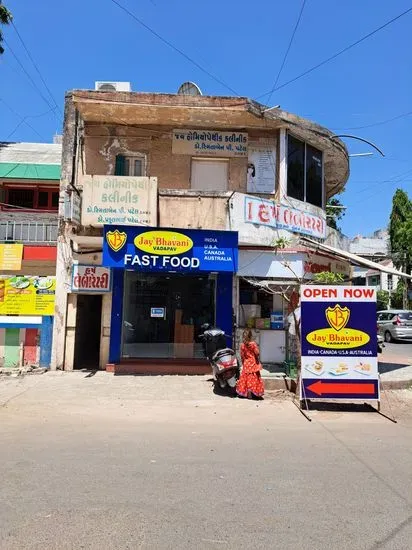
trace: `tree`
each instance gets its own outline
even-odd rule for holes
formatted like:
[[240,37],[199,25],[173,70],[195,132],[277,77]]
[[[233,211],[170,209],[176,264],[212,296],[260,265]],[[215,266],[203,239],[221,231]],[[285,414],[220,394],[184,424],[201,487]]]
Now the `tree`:
[[[2,0],[0,0],[0,25],[7,25],[11,23],[12,19],[12,15],[10,11],[4,6]],[[0,30],[0,55],[4,53],[4,49],[1,44],[3,41],[3,35],[1,29]]]
[[332,198],[328,200],[326,207],[327,225],[332,228],[336,230],[340,231],[340,226],[339,228],[338,221],[344,217],[345,213],[345,208],[342,204],[338,198]]
[[[389,228],[391,251],[393,262],[396,268],[401,269],[404,273],[411,274],[412,270],[412,203],[405,191],[398,188],[393,197]],[[407,301],[408,284],[403,284],[403,307],[407,307]]]
[[377,311],[389,309],[388,308],[390,300],[390,294],[388,291],[380,290],[377,293]]
[[[290,341],[296,360],[296,368],[297,372],[295,393],[297,393],[300,385],[301,367],[301,343],[300,320],[300,287],[305,284],[318,284],[335,285],[344,284],[345,280],[343,274],[326,271],[315,274],[313,280],[307,279],[308,272],[305,271],[301,277],[295,272],[289,261],[284,257],[282,261],[283,266],[290,270],[292,275],[290,284],[282,285],[277,285],[276,290],[266,284],[264,285],[258,281],[249,280],[250,283],[269,294],[279,294],[288,304],[290,313],[292,320],[291,324],[293,328],[293,343]],[[284,250],[291,244],[291,240],[281,237],[273,242],[274,251],[276,255],[282,257]]]

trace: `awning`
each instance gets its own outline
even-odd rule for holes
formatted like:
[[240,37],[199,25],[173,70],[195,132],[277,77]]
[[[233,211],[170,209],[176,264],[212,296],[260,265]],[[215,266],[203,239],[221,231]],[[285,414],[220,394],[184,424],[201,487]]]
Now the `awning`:
[[412,275],[401,272],[395,269],[363,258],[354,254],[335,248],[331,246],[319,243],[305,237],[300,238],[301,243],[315,250],[332,253],[340,258],[349,260],[352,265],[367,267],[376,271],[386,273],[404,278],[412,279]]

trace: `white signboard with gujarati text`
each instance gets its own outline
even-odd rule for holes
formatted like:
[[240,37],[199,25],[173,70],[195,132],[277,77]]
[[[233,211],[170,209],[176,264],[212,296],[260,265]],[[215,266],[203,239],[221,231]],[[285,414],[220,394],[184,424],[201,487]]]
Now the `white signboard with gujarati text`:
[[247,191],[250,193],[258,193],[273,194],[275,191],[276,169],[276,151],[274,147],[256,146],[250,146],[248,153],[247,186]]
[[111,291],[111,272],[110,268],[91,265],[80,265],[74,264],[72,270],[72,277],[71,292],[83,292],[106,293]]
[[244,195],[244,222],[253,224],[272,227],[276,229],[284,229],[293,232],[319,238],[326,238],[326,219],[311,213],[306,212],[269,200]]
[[105,176],[82,176],[83,191],[82,202],[82,225],[99,227],[105,225],[111,224],[157,226],[157,178],[153,177]]
[[223,132],[215,130],[192,130],[188,129],[178,130],[173,130],[172,145],[172,153],[176,154],[196,156],[237,157],[247,157],[248,153],[248,134],[243,132]]

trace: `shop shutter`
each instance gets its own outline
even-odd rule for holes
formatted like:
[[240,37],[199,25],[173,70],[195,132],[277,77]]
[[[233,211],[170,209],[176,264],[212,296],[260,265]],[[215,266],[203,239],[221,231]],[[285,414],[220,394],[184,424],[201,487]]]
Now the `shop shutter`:
[[116,156],[115,169],[115,175],[117,175],[121,176],[126,175],[125,172],[125,157],[122,155],[118,155]]

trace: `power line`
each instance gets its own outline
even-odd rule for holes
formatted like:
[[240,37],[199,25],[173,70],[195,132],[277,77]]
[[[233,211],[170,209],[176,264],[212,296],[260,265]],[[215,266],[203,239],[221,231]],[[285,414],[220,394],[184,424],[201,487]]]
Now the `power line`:
[[406,117],[412,115],[412,111],[407,112],[388,119],[374,123],[362,126],[353,127],[345,128],[337,128],[334,130],[357,130],[370,128],[386,124]]
[[[21,123],[22,122],[24,121],[24,125],[25,124],[43,140],[46,139],[26,120],[29,117],[23,117],[12,108],[4,99],[0,97],[0,102],[2,102],[9,110],[11,112],[16,116],[21,119]],[[49,111],[37,116],[43,116],[49,112],[53,111],[52,107]],[[17,128],[13,131],[13,133],[15,132]]]
[[42,82],[44,86],[56,107],[62,115],[62,112],[51,91],[42,75],[42,74],[38,66],[34,60],[21,35],[20,34],[14,22],[11,23],[20,41],[21,42],[26,53],[32,63]]
[[286,51],[281,65],[277,75],[276,79],[269,96],[267,103],[270,104],[271,99],[272,95],[275,90],[284,67],[290,50],[297,30],[301,20],[303,12],[306,2],[306,0],[303,0],[301,7],[300,12],[293,31]]
[[48,106],[49,108],[55,112],[56,109],[44,95],[32,77],[28,72],[11,47],[9,43],[5,40],[4,41],[7,46],[9,52],[10,51],[13,56],[33,86],[40,96]]
[[140,25],[165,44],[187,60],[211,78],[237,96],[241,96],[237,92],[222,80],[218,77],[213,74],[180,49],[158,33],[152,28],[145,23],[127,8],[116,0],[109,0],[116,5],[133,19]]
[[398,20],[412,11],[412,7],[393,18],[371,32],[336,53],[290,80],[282,84],[274,89],[262,94],[255,99],[258,99],[264,97],[274,92],[283,88],[305,76],[338,57],[369,38]]

